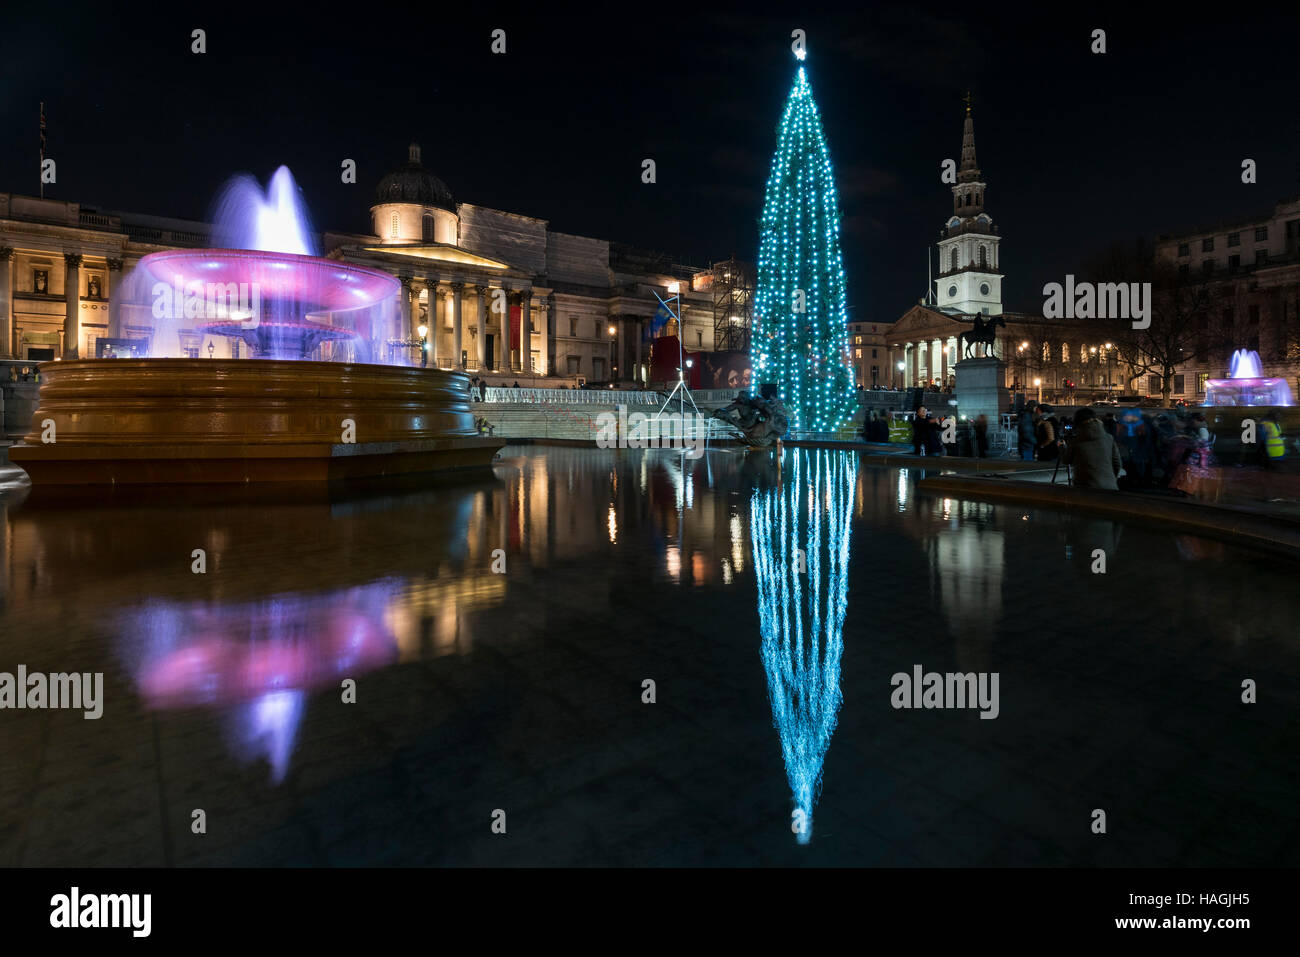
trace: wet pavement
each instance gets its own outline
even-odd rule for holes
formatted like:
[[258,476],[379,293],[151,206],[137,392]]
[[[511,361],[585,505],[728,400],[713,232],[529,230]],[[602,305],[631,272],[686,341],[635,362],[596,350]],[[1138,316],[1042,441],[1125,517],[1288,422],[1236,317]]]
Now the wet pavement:
[[[220,490],[0,498],[0,672],[103,672],[103,717],[87,721],[80,710],[0,709],[0,865],[981,865],[1260,865],[1300,863],[1300,831],[1293,811],[1300,737],[1300,643],[1294,633],[1296,566],[1199,539],[1079,515],[914,495],[919,471],[866,467],[854,452],[788,450],[779,470],[772,455],[716,450],[695,461],[674,452],[509,446],[493,476],[377,494]],[[997,718],[966,708],[894,708],[892,677],[923,671],[999,674]],[[1258,704],[1241,703],[1243,679],[1258,682]],[[1094,809],[1106,811],[1107,833],[1093,834]]]

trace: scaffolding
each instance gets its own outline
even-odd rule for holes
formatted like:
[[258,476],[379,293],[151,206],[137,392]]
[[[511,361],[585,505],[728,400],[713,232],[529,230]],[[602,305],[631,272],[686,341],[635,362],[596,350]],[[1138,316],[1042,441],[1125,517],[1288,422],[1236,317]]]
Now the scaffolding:
[[734,258],[713,264],[711,271],[710,287],[712,295],[714,326],[714,350],[719,351],[749,351],[755,284],[753,267]]

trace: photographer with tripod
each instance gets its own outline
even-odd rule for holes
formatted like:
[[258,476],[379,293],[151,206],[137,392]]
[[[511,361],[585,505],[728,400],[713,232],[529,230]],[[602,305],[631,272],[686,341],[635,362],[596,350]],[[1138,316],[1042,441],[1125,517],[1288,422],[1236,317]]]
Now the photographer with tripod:
[[1088,487],[1118,491],[1117,478],[1122,470],[1122,461],[1114,440],[1104,429],[1094,410],[1085,407],[1074,416],[1074,433],[1069,442],[1061,442],[1060,462],[1067,464],[1067,479],[1072,464],[1074,473],[1072,484],[1077,487]]

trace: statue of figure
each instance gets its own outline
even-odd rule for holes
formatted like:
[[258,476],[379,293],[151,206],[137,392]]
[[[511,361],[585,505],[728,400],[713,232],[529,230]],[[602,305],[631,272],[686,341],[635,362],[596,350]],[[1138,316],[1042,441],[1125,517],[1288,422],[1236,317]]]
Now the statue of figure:
[[741,394],[727,407],[714,411],[712,417],[727,423],[741,432],[746,442],[753,447],[767,448],[786,435],[789,426],[787,413],[780,399],[764,399]]

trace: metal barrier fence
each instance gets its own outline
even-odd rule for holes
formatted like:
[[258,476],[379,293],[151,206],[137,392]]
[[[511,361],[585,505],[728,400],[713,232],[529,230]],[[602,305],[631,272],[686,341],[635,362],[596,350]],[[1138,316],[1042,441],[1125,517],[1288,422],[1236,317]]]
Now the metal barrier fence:
[[471,399],[488,403],[597,405],[615,406],[621,404],[628,405],[661,406],[667,397],[663,393],[643,391],[517,388],[487,387],[480,401],[475,395],[476,390],[471,390]]

